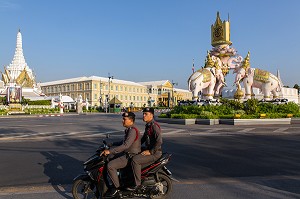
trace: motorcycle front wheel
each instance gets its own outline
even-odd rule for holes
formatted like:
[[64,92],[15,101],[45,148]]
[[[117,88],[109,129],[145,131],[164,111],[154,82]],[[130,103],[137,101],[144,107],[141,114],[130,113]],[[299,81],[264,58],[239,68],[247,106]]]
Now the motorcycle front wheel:
[[96,192],[96,187],[89,181],[85,181],[81,179],[77,179],[79,180],[74,181],[72,189],[72,194],[74,199],[96,199],[98,198]]

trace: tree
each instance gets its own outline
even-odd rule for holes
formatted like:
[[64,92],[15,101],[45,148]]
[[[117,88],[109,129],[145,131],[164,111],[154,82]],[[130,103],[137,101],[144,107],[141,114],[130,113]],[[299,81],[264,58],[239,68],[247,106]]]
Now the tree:
[[297,84],[296,84],[292,87],[298,90],[298,93],[300,93],[300,86]]

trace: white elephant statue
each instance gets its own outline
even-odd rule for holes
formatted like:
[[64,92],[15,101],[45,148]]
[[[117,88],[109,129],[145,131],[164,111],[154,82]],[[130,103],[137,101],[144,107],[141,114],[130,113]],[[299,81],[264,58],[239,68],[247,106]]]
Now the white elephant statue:
[[277,98],[281,95],[280,93],[282,90],[283,85],[280,79],[280,77],[278,77],[266,71],[255,68],[246,68],[240,67],[234,71],[238,74],[236,74],[235,83],[240,90],[241,88],[239,82],[242,81],[245,89],[245,99],[250,99],[252,95],[253,96],[254,96],[253,92],[253,88],[259,88],[263,94],[264,99],[268,100],[269,98],[270,100],[270,96],[271,92],[273,94],[273,98]]
[[[206,99],[213,99],[214,94],[219,95],[220,91],[223,87],[224,83],[224,76],[223,76],[219,74],[223,72],[221,70],[217,70],[214,68],[203,68],[198,70],[191,75],[188,80],[188,85],[189,91],[191,91],[193,95],[193,99],[197,99],[198,97],[199,92],[201,92],[203,98]],[[215,93],[215,88],[220,89],[216,92]]]
[[252,95],[253,96],[254,96],[253,92],[253,88],[259,88],[263,94],[263,98],[267,100],[270,99],[270,94],[272,93],[273,94],[273,98],[278,98],[282,89],[283,85],[280,78],[272,74],[267,71],[255,68],[250,68],[250,54],[248,51],[248,53],[244,61],[243,61],[241,66],[234,69],[234,73],[236,73],[235,82],[234,82],[238,88],[239,89],[241,89],[240,82],[241,81],[243,81],[244,86],[245,90],[245,99],[250,99]]

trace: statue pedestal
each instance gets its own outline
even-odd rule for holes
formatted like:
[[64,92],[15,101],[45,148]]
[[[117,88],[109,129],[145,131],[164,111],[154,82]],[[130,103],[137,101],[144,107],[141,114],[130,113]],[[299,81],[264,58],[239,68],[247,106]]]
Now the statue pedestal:
[[18,103],[10,103],[9,105],[9,109],[8,114],[25,114],[25,113],[22,109],[22,105]]

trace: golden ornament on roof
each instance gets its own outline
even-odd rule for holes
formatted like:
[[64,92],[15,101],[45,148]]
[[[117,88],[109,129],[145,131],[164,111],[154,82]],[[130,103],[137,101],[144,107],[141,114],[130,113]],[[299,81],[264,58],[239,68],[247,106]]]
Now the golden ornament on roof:
[[210,67],[212,67],[210,68],[214,67],[214,63],[208,51],[207,54],[207,58],[206,56],[205,67],[204,65],[205,68]]

